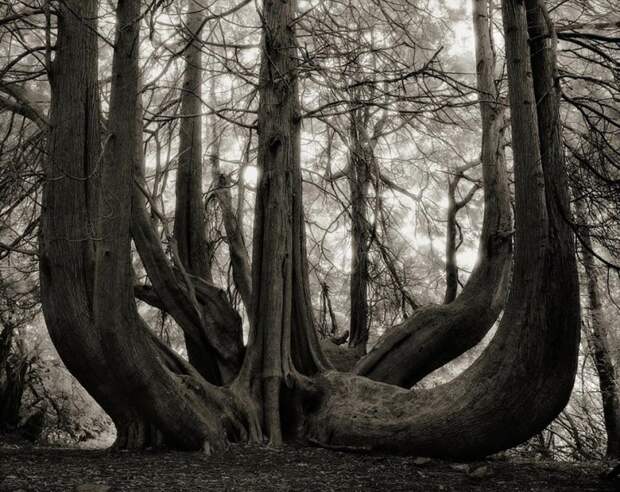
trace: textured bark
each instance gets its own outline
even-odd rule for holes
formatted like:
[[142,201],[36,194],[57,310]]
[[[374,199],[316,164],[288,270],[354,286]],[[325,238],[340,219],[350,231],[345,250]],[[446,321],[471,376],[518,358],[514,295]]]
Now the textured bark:
[[599,379],[603,411],[604,422],[607,436],[607,444],[606,453],[608,457],[616,458],[620,457],[620,391],[617,381],[617,376],[610,348],[609,332],[610,326],[603,310],[599,285],[599,276],[592,251],[593,245],[588,228],[586,216],[582,202],[577,201],[577,211],[580,222],[584,226],[580,233],[582,243],[581,254],[583,263],[587,299],[586,304],[589,315],[589,340],[595,366]]
[[[540,147],[531,143],[539,141],[535,96],[530,65],[525,4],[518,0],[504,0],[502,4],[510,98],[515,176],[515,256],[513,281],[505,312],[495,337],[476,362],[452,382],[430,390],[408,391],[354,376],[329,372],[323,378],[324,395],[307,423],[309,432],[318,442],[338,446],[356,446],[434,456],[470,459],[513,446],[536,434],[555,418],[568,401],[576,372],[580,328],[579,295],[573,239],[567,217],[569,213],[564,160],[542,160]],[[535,72],[535,78],[548,76],[547,69]],[[552,135],[544,134],[540,140],[547,142]],[[541,131],[547,132],[559,123],[552,127],[542,126]]]
[[[275,445],[283,439],[283,432],[297,425],[300,411],[307,413],[306,430],[311,438],[328,446],[356,446],[442,457],[471,458],[514,446],[544,428],[566,404],[573,383],[578,352],[580,324],[576,267],[570,228],[566,181],[558,130],[557,91],[545,92],[537,116],[529,54],[525,6],[519,0],[504,0],[503,7],[512,119],[512,140],[515,159],[516,225],[514,280],[506,310],[496,336],[480,358],[453,382],[428,391],[409,391],[360,377],[328,371],[316,338],[308,287],[299,154],[299,122],[294,19],[295,3],[285,0],[264,1],[259,117],[259,164],[262,170],[256,204],[250,341],[239,376],[229,388],[214,387],[153,336],[137,313],[132,285],[130,236],[142,198],[137,195],[135,183],[142,158],[139,57],[140,2],[118,0],[108,129],[110,133],[101,168],[99,205],[93,205],[91,183],[82,178],[99,165],[96,99],[96,2],[63,2],[57,59],[64,63],[54,75],[49,162],[42,219],[41,270],[43,306],[53,339],[69,368],[113,417],[119,431],[118,446],[163,442],[185,449],[221,449],[227,440],[257,438],[264,432]],[[486,205],[480,255],[485,259],[471,277],[483,290],[507,277],[505,256],[510,250],[503,204],[501,160],[486,159],[484,149],[496,156],[502,139],[497,135],[495,144],[482,147]],[[553,90],[552,51],[540,64],[533,64],[534,74]],[[159,298],[170,271],[162,268],[153,284]],[[465,291],[448,308],[478,297]],[[161,261],[160,250],[141,251],[153,261]],[[502,303],[495,292],[491,293],[486,307]],[[94,218],[97,224],[97,243],[91,240]],[[442,313],[425,311],[431,322]],[[480,307],[477,317],[492,316]],[[198,292],[202,283],[188,282]],[[199,316],[190,311],[178,315]]]
[[279,409],[290,407],[289,388],[300,381],[299,374],[313,374],[326,364],[318,345],[309,295],[302,199],[301,173],[299,164],[300,122],[297,81],[295,30],[293,20],[295,13],[295,2],[290,0],[266,0],[263,9],[263,29],[258,129],[259,141],[258,162],[261,172],[256,198],[252,270],[252,323],[249,343],[240,378],[240,383],[249,384],[250,390],[261,406],[262,426],[271,443],[276,445],[283,441],[283,424],[294,427],[294,422],[282,415]]
[[351,124],[350,131],[351,145],[347,175],[350,191],[351,213],[351,246],[352,250],[350,286],[350,310],[349,347],[355,350],[357,354],[362,355],[366,353],[369,334],[369,311],[368,300],[369,260],[370,237],[371,233],[368,218],[368,193],[370,185],[370,168],[373,164],[374,159],[372,146],[366,140],[360,111],[354,111],[351,115]]
[[403,323],[387,331],[368,354],[360,360],[354,369],[355,373],[380,381],[406,387],[410,387],[434,370],[460,355],[480,341],[495,322],[504,304],[510,278],[511,242],[512,221],[510,200],[503,149],[504,113],[499,102],[494,80],[495,58],[491,34],[491,21],[486,0],[475,0],[474,5],[474,25],[477,39],[476,52],[478,83],[482,124],[481,157],[485,208],[479,247],[478,261],[467,283],[458,297],[449,304],[422,307]]
[[62,360],[69,370],[112,418],[117,426],[137,420],[138,416],[116,385],[116,379],[109,377],[112,369],[104,356],[101,342],[95,329],[92,313],[95,243],[94,223],[96,214],[96,196],[93,189],[100,156],[100,138],[97,72],[97,2],[93,0],[81,1],[72,0],[59,5],[56,55],[50,76],[52,98],[50,112],[50,133],[48,139],[48,160],[46,168],[41,219],[40,265],[41,300],[46,323],[50,336]]
[[138,2],[120,0],[118,4],[109,119],[109,140],[100,170],[100,204],[96,209],[98,247],[92,252],[89,210],[87,182],[79,178],[97,162],[98,141],[94,132],[84,134],[84,129],[97,128],[96,81],[96,30],[89,23],[96,18],[97,2],[84,2],[68,5],[59,30],[58,72],[54,73],[49,173],[42,222],[43,235],[41,269],[43,305],[47,323],[54,342],[70,370],[113,418],[118,430],[117,447],[132,447],[149,445],[163,441],[184,448],[221,447],[229,434],[244,434],[245,426],[231,401],[233,396],[204,382],[193,368],[163,346],[149,331],[137,314],[133,298],[130,247],[130,228],[132,215],[133,173],[141,156],[138,48],[140,11]]

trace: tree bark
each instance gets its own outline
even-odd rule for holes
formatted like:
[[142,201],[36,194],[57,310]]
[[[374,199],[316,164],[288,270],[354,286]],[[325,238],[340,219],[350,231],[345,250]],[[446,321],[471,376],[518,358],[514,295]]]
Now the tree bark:
[[510,279],[512,247],[511,235],[512,223],[510,196],[503,150],[504,112],[500,103],[494,81],[495,57],[491,33],[491,21],[487,0],[474,0],[474,26],[477,40],[476,49],[477,71],[482,127],[481,157],[485,208],[477,263],[460,295],[451,304],[427,306],[419,309],[403,323],[387,331],[368,354],[359,361],[354,369],[354,373],[380,381],[405,387],[410,387],[434,370],[457,357],[477,344],[489,330],[503,308]]
[[[43,308],[50,334],[68,368],[111,416],[117,427],[117,447],[144,447],[164,441],[177,447],[193,449],[221,447],[228,437],[246,435],[247,423],[245,408],[230,391],[216,388],[205,382],[196,371],[157,340],[137,314],[133,299],[129,233],[132,215],[133,173],[141,156],[141,117],[139,98],[139,2],[120,0],[117,7],[117,23],[108,129],[110,134],[103,159],[99,159],[99,117],[97,102],[97,38],[96,34],[97,2],[66,2],[61,6],[56,59],[52,79],[52,100],[50,146],[42,215],[41,263],[40,267]],[[99,205],[93,205],[94,198],[88,178],[95,170],[99,171]],[[97,237],[90,225],[97,223]]]
[[203,65],[199,31],[204,17],[204,8],[195,0],[187,0],[188,8],[185,21],[187,28],[185,34],[188,38],[184,54],[185,67],[181,103],[180,147],[176,181],[176,199],[174,233],[180,258],[187,271],[202,278],[208,278],[209,272],[202,186],[202,103],[201,94]]
[[458,267],[456,259],[457,245],[456,247],[457,227],[456,217],[457,211],[455,195],[456,191],[456,179],[449,179],[448,188],[448,204],[446,230],[446,264],[445,268],[446,276],[446,287],[444,297],[444,304],[449,304],[456,298],[458,290]]
[[112,370],[104,356],[101,341],[95,329],[92,312],[95,253],[96,244],[94,227],[97,211],[97,197],[94,188],[99,170],[100,152],[99,94],[97,70],[98,53],[97,42],[97,0],[80,1],[71,0],[59,5],[56,55],[50,74],[51,91],[50,126],[41,218],[40,259],[39,263],[42,307],[49,334],[61,358],[68,369],[111,417],[118,428],[140,418],[117,387],[115,378],[110,377]]
[[[457,220],[457,215],[459,211],[469,203],[474,196],[479,187],[477,183],[474,184],[464,198],[460,200],[456,199],[457,188],[460,181],[464,176],[465,171],[474,165],[468,164],[456,170],[455,175],[448,180],[448,205],[446,225],[446,264],[445,268],[446,276],[446,286],[444,298],[444,304],[449,304],[456,298],[459,284],[458,267],[456,256],[460,243],[457,245],[457,232],[460,231]],[[490,73],[488,78],[484,79],[481,84],[483,86],[493,82],[493,74]],[[488,60],[494,59],[489,57],[494,53],[484,53]],[[495,157],[504,159],[500,149],[500,154]],[[483,96],[487,98],[488,94]]]
[[[543,429],[564,407],[572,389],[578,353],[580,324],[577,275],[570,227],[566,179],[558,131],[557,91],[545,92],[537,116],[534,77],[553,89],[552,50],[540,64],[530,64],[525,5],[519,0],[504,0],[503,5],[515,167],[516,221],[514,280],[504,317],[491,344],[470,368],[450,383],[427,391],[409,391],[358,376],[329,371],[318,344],[309,296],[299,154],[299,116],[294,15],[296,5],[290,0],[264,1],[259,116],[259,162],[261,173],[256,204],[250,341],[240,374],[228,389],[206,383],[193,367],[168,350],[147,328],[135,309],[131,263],[131,232],[141,199],[137,197],[135,182],[142,163],[142,141],[139,69],[140,2],[118,0],[108,129],[110,133],[103,158],[99,163],[96,100],[96,1],[62,3],[57,60],[64,61],[52,80],[52,130],[42,218],[41,277],[44,312],[54,340],[68,366],[116,421],[121,445],[160,441],[185,449],[222,449],[227,441],[254,439],[264,433],[277,445],[305,412],[305,433],[322,445],[371,448],[422,455],[471,459],[516,445]],[[497,252],[511,249],[504,230],[506,193],[500,193],[501,161],[483,157],[483,172],[485,180],[485,221],[481,250],[484,261],[471,276],[482,290],[505,279],[505,257]],[[100,165],[99,202],[94,204],[87,176]],[[464,291],[448,308],[473,297]],[[486,307],[502,303],[493,291]],[[497,156],[500,137],[486,150]],[[96,248],[90,226],[97,222]],[[477,316],[489,316],[481,307]]]
[[369,334],[369,320],[368,291],[369,267],[370,230],[368,218],[368,193],[370,185],[370,167],[373,163],[373,149],[364,137],[365,131],[359,127],[363,124],[359,110],[352,112],[350,128],[351,148],[349,154],[349,160],[347,176],[350,190],[351,212],[351,246],[352,250],[351,263],[350,292],[350,311],[349,346],[360,356],[366,353]]
[[315,373],[327,365],[318,344],[309,293],[303,212],[301,171],[299,163],[300,126],[294,17],[296,5],[294,0],[266,0],[262,6],[263,34],[259,91],[258,132],[259,137],[258,164],[261,171],[256,197],[252,271],[252,323],[246,356],[239,380],[241,384],[247,384],[261,407],[262,427],[271,444],[278,445],[283,441],[283,435],[294,423],[281,414],[281,408],[290,407],[290,390],[302,380],[301,376]]
[[[144,199],[137,185],[134,190],[132,226],[132,237],[153,288],[147,288],[142,286],[135,291],[136,297],[170,314],[183,331],[186,341],[191,339],[191,344],[202,354],[195,367],[206,380],[214,384],[226,384],[232,381],[239,371],[243,356],[243,343],[241,318],[231,305],[224,291],[200,278],[192,275],[184,274],[171,266],[164,252],[144,206]],[[142,169],[138,169],[136,174],[142,174]],[[143,165],[140,159],[139,166]]]

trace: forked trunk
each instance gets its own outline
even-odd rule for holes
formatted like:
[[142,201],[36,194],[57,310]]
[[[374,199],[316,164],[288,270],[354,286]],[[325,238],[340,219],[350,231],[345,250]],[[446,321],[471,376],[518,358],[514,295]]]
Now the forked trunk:
[[[215,387],[152,335],[136,311],[131,266],[131,229],[143,200],[136,193],[136,169],[140,169],[142,136],[139,91],[139,2],[118,0],[108,132],[104,159],[99,159],[96,101],[96,1],[62,3],[57,50],[58,70],[54,72],[50,155],[42,216],[41,275],[43,306],[52,337],[68,367],[116,421],[122,447],[161,441],[183,449],[220,449],[229,440],[259,439],[263,433],[277,445],[305,414],[305,432],[322,445],[369,447],[432,456],[470,458],[511,447],[543,429],[565,405],[573,385],[578,350],[580,321],[573,239],[566,218],[569,213],[558,128],[557,91],[549,91],[538,115],[530,65],[525,6],[519,0],[503,0],[512,121],[513,151],[515,157],[516,225],[514,280],[503,320],[491,344],[471,367],[451,383],[426,391],[409,391],[360,377],[328,371],[316,338],[308,288],[299,150],[299,115],[294,21],[295,3],[289,0],[264,1],[259,118],[259,163],[261,171],[256,203],[250,340],[240,373],[230,388]],[[490,324],[504,297],[491,292],[484,307],[463,308],[481,297],[480,290],[504,284],[510,245],[501,161],[484,155],[485,208],[481,261],[469,282],[478,289],[466,290],[444,310],[455,305]],[[552,51],[541,64],[533,63],[534,75],[553,90]],[[99,207],[95,206],[87,178],[101,163]],[[501,117],[484,124],[494,138],[486,151],[496,157],[501,145],[500,133],[489,130],[500,124]],[[439,324],[459,318],[453,312],[425,310],[426,319]],[[141,251],[159,262],[160,251]],[[467,335],[451,330],[448,339]],[[91,241],[95,221],[98,242]]]
[[[205,382],[196,371],[154,337],[137,314],[133,297],[129,231],[132,219],[133,173],[141,156],[138,49],[140,11],[138,2],[120,0],[117,7],[117,30],[114,54],[108,137],[104,158],[100,159],[97,93],[97,38],[96,34],[97,2],[67,2],[61,6],[56,59],[52,81],[52,125],[42,221],[41,256],[41,284],[44,314],[52,339],[68,368],[114,420],[117,430],[117,447],[142,447],[162,443],[192,449],[221,447],[229,437],[246,438],[249,419],[242,406],[230,391],[216,388]],[[98,207],[89,180],[97,170],[100,198]]]
[[101,153],[100,142],[97,29],[97,0],[80,1],[70,0],[59,5],[56,53],[50,76],[51,90],[50,127],[41,219],[40,264],[41,300],[46,323],[50,336],[61,358],[68,369],[111,417],[119,430],[140,419],[116,385],[116,379],[110,376],[112,368],[104,356],[101,341],[95,329],[92,310],[95,255],[95,229],[97,196],[94,190]]

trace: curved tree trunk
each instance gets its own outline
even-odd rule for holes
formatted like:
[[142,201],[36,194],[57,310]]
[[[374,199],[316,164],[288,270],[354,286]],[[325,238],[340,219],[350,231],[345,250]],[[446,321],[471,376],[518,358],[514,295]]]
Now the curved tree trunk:
[[504,112],[499,101],[494,79],[495,57],[491,33],[491,22],[487,0],[474,0],[474,25],[477,39],[476,52],[478,83],[482,121],[481,155],[485,208],[479,248],[479,259],[467,283],[458,297],[449,304],[428,306],[420,308],[402,324],[387,331],[368,354],[358,362],[353,372],[380,381],[405,387],[410,387],[434,370],[457,357],[477,344],[493,325],[503,307],[510,279],[511,257],[511,235],[512,223],[510,199],[503,149]]
[[[118,0],[109,122],[110,135],[98,183],[100,190],[99,209],[89,204],[88,184],[74,177],[95,166],[98,134],[83,131],[98,123],[89,91],[96,82],[96,64],[89,64],[86,78],[81,70],[62,74],[62,83],[54,80],[49,172],[42,219],[43,235],[41,269],[45,316],[60,352],[70,369],[112,416],[125,443],[163,438],[168,444],[187,449],[220,449],[227,440],[257,438],[264,432],[275,445],[283,440],[283,432],[297,425],[302,412],[306,414],[305,431],[322,445],[370,447],[432,456],[470,458],[511,447],[539,431],[564,407],[570,393],[576,368],[580,322],[573,239],[566,218],[569,212],[558,130],[557,91],[550,92],[537,118],[529,55],[525,6],[518,0],[503,0],[512,119],[513,149],[515,158],[516,228],[514,280],[506,310],[496,336],[480,358],[455,381],[428,391],[409,391],[353,375],[328,371],[316,338],[308,288],[299,150],[299,122],[294,18],[295,4],[290,0],[264,1],[259,120],[259,162],[262,173],[257,193],[251,334],[241,372],[230,388],[215,387],[159,342],[137,314],[132,283],[130,236],[135,208],[139,206],[134,181],[142,160],[139,85],[139,2]],[[96,37],[82,19],[68,22],[77,35],[67,40],[67,24],[60,23],[58,59],[65,61],[64,69],[85,68],[78,63],[97,61],[83,46],[96,49]],[[482,250],[492,267],[507,240],[487,214],[504,225],[500,196],[486,208]],[[89,21],[96,18],[96,2],[66,2]],[[553,89],[551,58],[532,68]],[[497,281],[498,267],[492,276],[485,266],[472,276],[477,283],[484,278]],[[96,216],[98,242],[94,253],[89,228]],[[496,166],[485,166],[485,177],[499,179]],[[68,57],[77,53],[85,55],[73,65]],[[72,53],[63,48],[72,41],[77,43]],[[540,156],[538,127],[541,145],[551,147]],[[76,94],[62,92],[66,81]],[[465,291],[448,307],[458,304]]]
[[[52,98],[50,146],[42,215],[41,261],[40,267],[43,308],[50,335],[68,368],[114,420],[117,428],[117,447],[144,447],[164,441],[175,446],[191,449],[222,446],[227,437],[246,436],[249,419],[244,406],[230,391],[216,388],[205,382],[194,369],[160,343],[149,331],[137,314],[133,299],[129,233],[132,215],[133,171],[141,157],[141,124],[139,98],[138,44],[140,12],[138,2],[120,0],[117,9],[117,29],[114,55],[108,138],[104,158],[99,158],[99,118],[97,98],[97,38],[96,33],[97,1],[67,2],[61,6],[56,60],[52,78]],[[100,201],[97,207],[89,179],[97,169],[99,174]],[[97,221],[97,237],[92,229]]]
[[[224,291],[198,277],[193,276],[172,267],[162,248],[159,239],[146,210],[141,185],[136,185],[134,191],[131,234],[153,288],[142,286],[135,288],[136,297],[170,314],[182,330],[185,336],[203,355],[197,368],[205,379],[214,384],[225,384],[233,380],[240,368],[243,356],[243,343],[241,318],[231,305]],[[143,166],[142,159],[138,159],[136,173],[138,182],[142,182]]]
[[[450,383],[425,391],[408,391],[350,375],[327,373],[322,380],[324,393],[314,413],[307,422],[308,430],[318,442],[331,445],[358,446],[423,455],[471,459],[516,445],[543,429],[564,407],[570,395],[576,370],[580,328],[579,295],[572,233],[566,217],[569,213],[565,171],[562,158],[544,160],[550,153],[541,154],[539,146],[531,143],[539,141],[536,102],[530,65],[525,4],[517,0],[504,0],[502,4],[512,121],[512,140],[515,168],[515,213],[516,227],[514,272],[511,292],[498,332],[480,358],[466,371]],[[541,142],[556,142],[548,132],[559,125],[558,112],[539,115],[553,126],[541,125]],[[546,65],[534,69],[534,78],[545,78],[552,87],[553,81]],[[558,108],[557,92],[548,93],[550,107],[538,110]]]
[[[50,76],[52,99],[50,111],[50,133],[48,139],[48,162],[46,167],[41,220],[40,265],[41,300],[46,323],[50,336],[61,358],[68,369],[111,417],[119,430],[142,421],[117,386],[111,367],[104,356],[100,339],[95,329],[92,311],[95,253],[96,194],[94,190],[100,158],[100,134],[99,93],[97,73],[98,55],[96,25],[98,1],[93,0],[81,1],[71,0],[58,6],[59,24],[55,57]],[[119,445],[124,446],[124,440],[119,433]]]

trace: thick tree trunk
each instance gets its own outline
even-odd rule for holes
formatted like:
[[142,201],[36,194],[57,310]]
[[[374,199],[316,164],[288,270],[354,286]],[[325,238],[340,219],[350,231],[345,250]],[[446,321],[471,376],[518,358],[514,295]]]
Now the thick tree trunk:
[[94,191],[100,158],[99,94],[97,70],[98,55],[97,42],[97,0],[82,1],[72,0],[59,5],[56,55],[50,76],[52,98],[50,112],[50,133],[48,139],[48,162],[46,167],[41,220],[40,265],[41,300],[46,323],[51,338],[62,360],[69,370],[112,418],[118,428],[141,419],[117,387],[115,378],[110,377],[112,368],[104,356],[101,342],[95,328],[92,314],[95,246],[96,195]]
[[[283,431],[298,424],[299,411],[306,411],[306,432],[323,445],[370,447],[432,456],[470,458],[510,447],[538,432],[556,416],[569,398],[576,368],[580,324],[575,262],[562,157],[559,153],[557,95],[554,91],[538,120],[529,57],[525,6],[518,0],[503,0],[515,161],[516,225],[514,280],[506,310],[496,336],[480,358],[456,380],[429,391],[408,391],[360,377],[328,371],[316,338],[308,289],[299,151],[299,122],[294,20],[295,4],[289,0],[265,0],[259,114],[259,162],[262,172],[257,195],[250,340],[240,375],[230,389],[211,386],[189,365],[155,339],[137,313],[132,285],[130,235],[138,200],[134,181],[142,160],[139,85],[139,2],[118,0],[109,125],[110,136],[101,168],[99,208],[93,204],[85,174],[99,163],[96,100],[96,37],[92,24],[97,12],[96,2],[66,2],[62,5],[57,58],[69,72],[54,71],[49,165],[42,218],[41,282],[44,310],[54,341],[68,366],[116,421],[121,445],[162,439],[180,448],[221,448],[227,440],[257,438],[264,431],[274,445],[283,439]],[[483,159],[485,187],[487,205],[481,250],[487,264],[472,275],[476,282],[502,277],[506,265],[498,259],[498,250],[511,247],[504,234],[503,192],[493,201],[486,195],[501,189],[497,162]],[[535,75],[553,86],[550,58],[534,67]],[[97,248],[90,239],[94,218],[97,224]],[[541,146],[550,145],[552,152],[540,153],[538,127]],[[502,303],[491,294],[490,306]],[[467,297],[464,291],[449,307]],[[499,142],[488,151],[498,152]]]
[[290,427],[295,423],[281,414],[281,408],[290,408],[290,389],[301,381],[300,375],[313,374],[326,365],[317,340],[309,294],[303,213],[301,172],[299,164],[300,126],[301,121],[298,101],[295,30],[294,26],[295,0],[266,0],[263,5],[263,28],[258,129],[259,140],[258,163],[261,172],[256,198],[252,270],[252,321],[250,337],[239,383],[249,385],[250,390],[261,406],[262,428],[272,444],[277,445],[283,441],[283,423]]
[[[323,379],[324,395],[314,413],[307,422],[309,431],[317,441],[330,445],[366,447],[424,455],[470,459],[513,446],[536,434],[555,418],[568,401],[576,372],[580,328],[579,295],[572,234],[567,218],[569,212],[563,160],[541,162],[540,146],[531,144],[539,141],[536,105],[529,55],[525,4],[518,0],[503,0],[503,11],[510,98],[515,176],[515,210],[516,228],[514,274],[510,295],[498,332],[480,358],[466,371],[450,383],[425,391],[407,391],[353,376],[327,373]],[[549,77],[548,72],[536,70],[533,77]],[[555,127],[543,126],[541,131],[546,132]],[[540,141],[549,141],[546,133]]]
[[[165,347],[149,331],[137,314],[133,299],[129,233],[132,215],[133,171],[141,157],[138,48],[140,14],[138,2],[120,0],[117,9],[117,27],[108,128],[110,132],[103,161],[99,157],[99,117],[97,99],[97,38],[96,34],[97,2],[65,2],[60,7],[57,52],[52,78],[52,98],[50,146],[42,215],[41,262],[40,267],[43,308],[50,335],[68,368],[109,414],[117,425],[117,447],[143,447],[164,441],[182,448],[219,447],[228,436],[245,438],[249,420],[244,405],[229,391],[216,388],[206,383],[194,369]],[[100,205],[95,205],[89,178],[99,169]],[[96,236],[92,225],[97,222]],[[95,252],[93,237],[97,237]]]
[[611,458],[620,458],[620,391],[613,359],[610,348],[609,333],[610,326],[603,310],[599,285],[599,276],[592,249],[592,243],[582,202],[577,201],[577,210],[580,222],[584,226],[580,233],[582,243],[581,254],[583,263],[587,297],[586,305],[589,315],[589,341],[596,370],[599,378],[604,420],[607,437],[606,455]]
[[354,373],[380,381],[406,387],[410,387],[434,370],[457,357],[478,343],[490,329],[503,308],[510,278],[512,244],[511,237],[512,222],[510,199],[503,149],[504,112],[499,101],[494,80],[495,56],[491,34],[491,22],[487,0],[474,0],[474,25],[477,39],[476,52],[478,83],[482,121],[481,157],[485,208],[479,247],[479,259],[467,283],[458,297],[449,304],[422,307],[402,324],[387,331],[368,354],[360,360],[354,369]]
[[365,139],[363,129],[359,127],[362,123],[359,111],[354,111],[351,115],[351,126],[350,130],[351,144],[347,176],[350,190],[351,212],[351,242],[352,254],[351,258],[349,347],[360,356],[366,353],[369,336],[369,318],[368,293],[369,267],[370,230],[368,218],[368,193],[370,185],[370,167],[373,163],[372,149]]
[[205,279],[209,276],[209,269],[202,189],[202,103],[201,96],[203,64],[199,30],[204,17],[204,7],[195,0],[187,0],[188,8],[185,22],[186,26],[187,46],[184,52],[185,69],[181,101],[181,116],[179,154],[176,181],[176,199],[174,233],[180,258],[188,272]]

